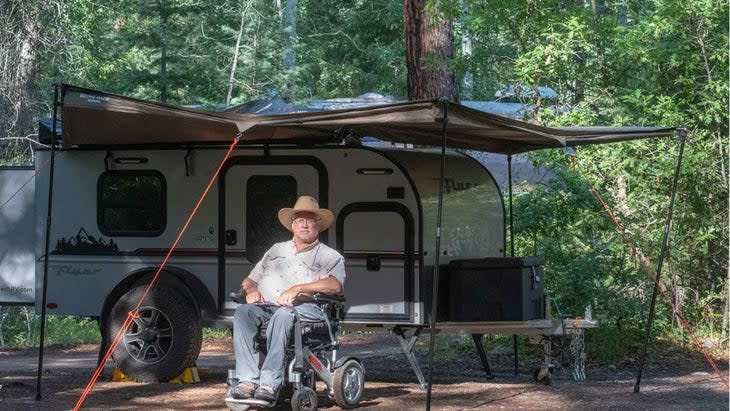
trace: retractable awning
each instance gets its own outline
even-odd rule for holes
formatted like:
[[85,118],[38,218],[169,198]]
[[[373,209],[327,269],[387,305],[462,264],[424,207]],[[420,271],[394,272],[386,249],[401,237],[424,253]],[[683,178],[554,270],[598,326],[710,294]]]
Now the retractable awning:
[[590,127],[550,128],[479,111],[454,103],[431,100],[398,103],[355,109],[262,116],[208,111],[148,101],[67,85],[62,87],[63,115],[63,142],[65,147],[88,145],[110,145],[230,142],[239,132],[243,133],[241,143],[299,144],[317,144],[340,143],[345,136],[363,137],[368,136],[395,143],[440,146],[444,130],[442,120],[447,103],[448,121],[446,129],[449,147],[496,153],[511,154],[546,148],[604,143],[642,138],[671,136],[675,128],[629,127]]

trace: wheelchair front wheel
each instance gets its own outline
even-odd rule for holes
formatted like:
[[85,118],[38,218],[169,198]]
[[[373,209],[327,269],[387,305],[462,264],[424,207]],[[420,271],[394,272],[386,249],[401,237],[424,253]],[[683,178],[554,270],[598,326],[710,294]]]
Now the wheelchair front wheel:
[[292,396],[291,401],[291,405],[292,411],[314,411],[318,409],[318,400],[316,392],[312,389],[308,387],[303,387],[300,389],[296,390]]
[[362,397],[364,389],[364,369],[360,363],[354,359],[350,359],[335,370],[333,385],[334,397],[336,404],[343,409],[349,409],[355,407],[359,402]]

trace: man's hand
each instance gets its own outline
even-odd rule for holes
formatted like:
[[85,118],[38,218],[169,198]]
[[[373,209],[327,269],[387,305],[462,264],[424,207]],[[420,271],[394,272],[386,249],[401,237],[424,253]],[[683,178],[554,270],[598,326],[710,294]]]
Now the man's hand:
[[247,304],[261,303],[265,302],[263,297],[258,290],[258,284],[252,280],[247,277],[243,280],[241,288],[246,295],[245,299]]
[[259,303],[263,303],[264,301],[263,297],[259,291],[257,290],[252,290],[251,292],[247,293],[246,294],[246,303],[250,304]]
[[277,301],[279,305],[283,306],[292,307],[295,299],[301,292],[301,288],[299,285],[295,285],[280,294]]
[[326,294],[337,294],[342,292],[342,285],[336,278],[331,275],[310,283],[300,284],[291,287],[279,295],[277,303],[282,306],[293,306],[293,303],[297,296],[302,293],[315,293],[320,292]]

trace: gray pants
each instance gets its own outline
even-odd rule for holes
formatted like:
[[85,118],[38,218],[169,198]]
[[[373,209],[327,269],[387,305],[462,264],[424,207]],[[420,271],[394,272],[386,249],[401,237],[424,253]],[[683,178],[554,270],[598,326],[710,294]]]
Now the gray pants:
[[[266,304],[247,304],[239,305],[235,311],[233,323],[233,343],[236,362],[236,375],[239,381],[249,381],[278,390],[283,381],[285,369],[287,365],[285,355],[295,320],[294,308],[303,321],[325,321],[325,315],[317,305],[312,303],[307,303],[292,307],[283,307]],[[260,353],[254,349],[254,341],[261,326],[266,326],[267,354],[259,371]]]

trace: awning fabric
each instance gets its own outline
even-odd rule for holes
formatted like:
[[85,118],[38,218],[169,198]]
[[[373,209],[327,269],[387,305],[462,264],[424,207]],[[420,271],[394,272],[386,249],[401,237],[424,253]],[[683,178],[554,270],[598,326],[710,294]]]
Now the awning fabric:
[[368,136],[395,143],[441,146],[444,111],[448,112],[447,143],[448,147],[506,154],[512,154],[540,149],[604,143],[642,138],[671,136],[676,128],[622,127],[593,127],[549,128],[471,109],[455,103],[432,100],[398,103],[355,109],[262,116],[208,111],[141,100],[63,84],[62,92],[63,147],[88,145],[107,146],[112,145],[218,143],[230,142],[238,133],[242,133],[241,143],[258,144],[317,144],[340,143],[345,136],[364,137]]

